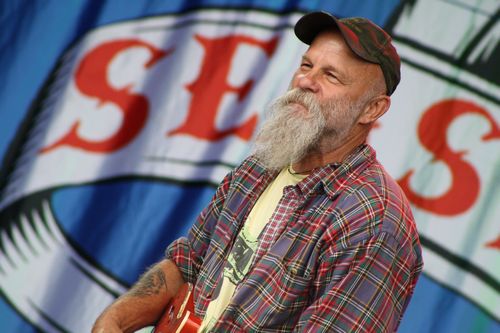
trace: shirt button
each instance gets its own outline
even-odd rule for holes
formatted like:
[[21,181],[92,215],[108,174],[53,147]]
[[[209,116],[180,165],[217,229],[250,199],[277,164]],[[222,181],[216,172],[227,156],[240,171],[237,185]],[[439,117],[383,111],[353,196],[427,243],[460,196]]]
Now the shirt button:
[[291,270],[290,270],[292,274],[297,275],[298,274],[298,270],[295,268],[291,268]]

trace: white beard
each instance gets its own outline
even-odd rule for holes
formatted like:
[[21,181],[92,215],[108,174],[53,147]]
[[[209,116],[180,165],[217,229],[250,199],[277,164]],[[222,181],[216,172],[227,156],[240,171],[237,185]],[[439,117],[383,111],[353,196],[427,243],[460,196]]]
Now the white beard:
[[318,103],[313,93],[297,88],[288,92],[274,101],[266,111],[268,118],[264,123],[256,138],[253,153],[264,165],[269,170],[278,171],[302,159],[311,151],[323,149],[326,147],[319,147],[320,142],[327,142],[329,152],[338,148],[349,134],[361,111],[363,103],[354,103],[346,99],[332,99],[322,103]]

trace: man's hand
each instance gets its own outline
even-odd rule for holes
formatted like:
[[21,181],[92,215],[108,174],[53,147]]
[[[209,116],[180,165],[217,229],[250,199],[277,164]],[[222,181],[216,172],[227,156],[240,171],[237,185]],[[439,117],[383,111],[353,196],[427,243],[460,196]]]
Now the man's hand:
[[96,321],[91,333],[124,333],[133,332],[139,329],[147,326],[154,325],[161,316],[166,306],[172,297],[175,296],[184,281],[180,272],[176,265],[171,260],[163,260],[150,268],[129,291],[120,297],[103,312]]

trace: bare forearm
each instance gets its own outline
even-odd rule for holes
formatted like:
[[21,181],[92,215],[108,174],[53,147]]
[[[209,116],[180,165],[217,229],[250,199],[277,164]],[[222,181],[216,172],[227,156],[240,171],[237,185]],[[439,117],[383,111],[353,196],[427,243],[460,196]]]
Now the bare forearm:
[[163,260],[149,269],[130,290],[119,298],[103,312],[96,322],[93,329],[92,333],[111,332],[132,332],[146,326],[154,324],[159,318],[168,302],[177,292],[184,281],[180,272],[174,263],[168,260]]

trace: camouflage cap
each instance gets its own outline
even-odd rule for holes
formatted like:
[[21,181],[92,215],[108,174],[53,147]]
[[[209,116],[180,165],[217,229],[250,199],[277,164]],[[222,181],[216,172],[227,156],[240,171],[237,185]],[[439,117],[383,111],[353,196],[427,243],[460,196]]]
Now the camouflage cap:
[[387,95],[391,95],[395,90],[400,80],[400,58],[395,48],[391,42],[391,37],[381,28],[369,20],[365,18],[356,17],[339,19],[326,12],[321,11],[307,14],[300,18],[296,24],[294,30],[297,37],[303,42],[309,45],[313,41],[317,34],[327,29],[338,28],[347,44],[354,53],[363,59],[369,62],[379,64],[384,76],[387,89]]

